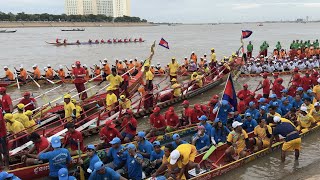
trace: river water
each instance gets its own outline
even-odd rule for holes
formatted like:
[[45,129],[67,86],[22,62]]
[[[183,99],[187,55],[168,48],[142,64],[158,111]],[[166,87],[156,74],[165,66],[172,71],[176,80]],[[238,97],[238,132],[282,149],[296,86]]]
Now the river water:
[[[199,58],[205,53],[210,54],[210,49],[214,47],[219,58],[232,53],[240,47],[240,36],[241,30],[248,29],[253,31],[253,35],[249,38],[254,44],[256,55],[260,45],[264,40],[268,41],[271,47],[274,47],[277,41],[281,41],[283,47],[287,49],[290,43],[293,39],[313,40],[320,37],[320,23],[296,24],[297,23],[279,24],[265,24],[261,28],[254,24],[207,25],[152,26],[148,27],[109,27],[87,28],[85,32],[61,32],[59,28],[20,28],[16,33],[10,34],[0,34],[1,47],[0,60],[0,69],[6,64],[10,68],[17,67],[22,63],[26,69],[31,70],[32,64],[38,64],[42,69],[45,65],[50,64],[56,69],[59,65],[66,65],[70,66],[76,59],[88,65],[98,64],[101,59],[108,58],[112,63],[115,58],[128,59],[134,58],[143,59],[147,57],[150,50],[150,46],[155,39],[158,42],[162,37],[169,42],[170,50],[157,46],[152,64],[159,62],[164,65],[170,62],[171,57],[176,57],[180,63],[185,56],[190,56],[191,51],[195,51]],[[315,133],[303,139],[303,145],[301,157],[298,163],[294,161],[293,155],[289,155],[285,163],[280,163],[280,151],[277,151],[267,156],[254,161],[236,170],[232,171],[218,179],[286,179],[290,180],[307,178],[317,174],[319,167],[320,158],[318,155],[320,152],[319,143],[319,133]],[[135,38],[141,37],[147,41],[145,43],[92,45],[59,47],[48,45],[44,41],[53,41],[58,37],[62,39],[66,38],[71,42],[78,40],[83,41],[99,39],[120,38],[130,37]],[[34,97],[58,85],[44,85],[39,88],[32,84],[19,89],[11,88],[8,91],[13,100],[17,98],[25,91],[33,91]],[[224,88],[224,83],[213,89],[190,100],[191,104],[198,103],[206,103],[213,94],[221,94]],[[72,85],[64,85],[46,96],[38,100],[39,104],[44,104],[55,98],[60,96],[75,86]],[[235,83],[236,89],[240,90],[241,84],[248,83],[251,90],[255,89],[261,78],[240,78]],[[139,120],[139,129],[142,130],[148,127],[147,120],[148,116]],[[177,113],[181,110],[180,103],[175,106]],[[284,76],[285,81],[284,84],[286,86],[290,76]],[[102,86],[93,88],[89,93],[93,93]],[[96,138],[91,138],[87,143],[98,140]],[[92,84],[86,88],[96,85]]]

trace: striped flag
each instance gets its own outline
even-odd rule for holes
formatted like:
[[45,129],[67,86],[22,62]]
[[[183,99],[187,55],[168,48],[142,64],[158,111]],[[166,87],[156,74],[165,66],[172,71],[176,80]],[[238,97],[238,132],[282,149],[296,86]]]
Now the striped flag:
[[159,45],[165,48],[169,49],[169,47],[168,43],[165,39],[161,38],[161,41],[160,39]]
[[252,34],[253,32],[249,30],[242,30],[242,39],[244,39],[249,38]]
[[229,72],[229,76],[227,80],[224,92],[222,99],[223,100],[224,100],[228,101],[230,105],[234,108],[235,111],[237,111],[237,98],[235,89],[233,83],[232,77],[230,73]]

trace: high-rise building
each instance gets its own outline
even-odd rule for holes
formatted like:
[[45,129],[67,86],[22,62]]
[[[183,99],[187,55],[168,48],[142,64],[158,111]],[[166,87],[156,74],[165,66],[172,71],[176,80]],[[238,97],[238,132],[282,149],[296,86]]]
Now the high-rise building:
[[131,0],[65,0],[65,13],[68,15],[86,15],[91,14],[96,15],[100,14],[108,16],[117,17],[127,16],[131,16]]

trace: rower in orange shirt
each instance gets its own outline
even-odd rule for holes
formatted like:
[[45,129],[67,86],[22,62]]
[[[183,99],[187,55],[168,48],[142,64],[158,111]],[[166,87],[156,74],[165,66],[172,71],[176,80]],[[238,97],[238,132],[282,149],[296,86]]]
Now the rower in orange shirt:
[[106,78],[110,73],[111,75],[111,70],[109,64],[107,63],[107,59],[104,59],[104,62],[102,62],[103,68],[103,73],[104,71],[103,76],[103,78]]
[[187,69],[185,65],[182,65],[180,68],[181,75],[185,75],[187,73]]
[[197,65],[197,56],[194,52],[193,50],[192,53],[190,57],[191,61],[192,59]]
[[84,78],[87,82],[90,78],[90,73],[88,68],[86,64],[83,64],[83,68],[85,69],[86,74]]
[[33,70],[34,70],[33,74],[33,78],[36,80],[40,79],[41,77],[41,73],[37,65],[35,65],[37,64],[33,65]]
[[280,54],[279,52],[280,57],[278,58],[282,59],[285,58],[286,54],[286,50],[285,52],[284,49],[281,49]]
[[134,70],[135,64],[134,65],[132,59],[130,59],[129,62],[128,66],[127,64],[128,70],[130,70],[130,74],[132,74],[133,73],[135,69]]
[[151,70],[152,74],[155,74],[155,70],[154,65],[151,65],[150,72]]
[[54,74],[54,71],[49,63],[47,66],[48,70],[48,72],[49,70],[53,77]]
[[20,69],[19,81],[25,82],[27,78],[27,73],[25,69],[24,69],[22,65],[21,64]]
[[94,75],[97,76],[101,74],[101,72],[100,67],[95,64],[94,67]]
[[53,74],[46,66],[44,69],[45,73],[45,77],[48,79],[52,80],[53,78]]
[[189,61],[187,57],[185,57],[184,60],[184,64],[187,68],[189,65]]
[[200,57],[199,68],[202,69],[203,68],[205,63],[203,57]]
[[125,68],[121,60],[119,60],[119,63],[117,65],[117,70],[119,75],[121,75],[125,73]]
[[7,66],[4,66],[5,74],[4,80],[6,81],[10,81],[14,80],[14,76],[12,72],[9,70]]
[[61,65],[60,64],[58,72],[57,71],[58,74],[58,76],[63,82],[65,78],[65,73],[63,69],[63,66]]

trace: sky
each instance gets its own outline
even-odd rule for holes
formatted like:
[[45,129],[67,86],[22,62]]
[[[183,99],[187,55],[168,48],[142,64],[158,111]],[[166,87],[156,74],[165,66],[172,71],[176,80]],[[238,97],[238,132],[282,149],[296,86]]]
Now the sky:
[[[320,7],[320,0],[131,0],[132,8],[132,16],[137,16],[152,22],[166,22],[189,23],[211,23],[234,22],[253,22],[279,20],[294,20],[298,18],[305,18],[309,15],[309,20],[320,20],[320,15],[319,11]],[[37,13],[45,13],[60,14],[64,13],[64,0],[0,0],[0,11],[18,13],[16,12]]]

